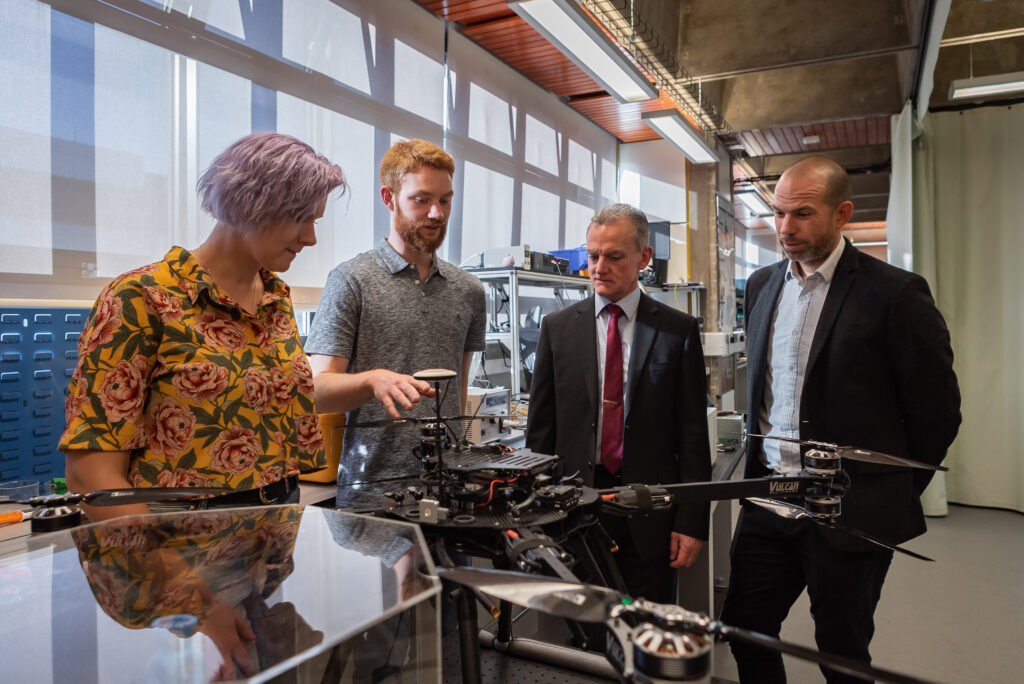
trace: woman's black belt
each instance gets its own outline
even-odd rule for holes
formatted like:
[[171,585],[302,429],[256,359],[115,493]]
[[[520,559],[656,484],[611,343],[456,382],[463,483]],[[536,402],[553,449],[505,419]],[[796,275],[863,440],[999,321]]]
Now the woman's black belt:
[[274,503],[298,487],[298,475],[292,475],[260,488],[238,491],[215,497],[206,500],[208,506],[231,506],[266,505]]

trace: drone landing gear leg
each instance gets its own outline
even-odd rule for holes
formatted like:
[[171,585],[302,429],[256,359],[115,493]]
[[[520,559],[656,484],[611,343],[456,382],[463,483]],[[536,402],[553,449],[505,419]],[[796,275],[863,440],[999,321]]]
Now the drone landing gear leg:
[[[617,546],[602,525],[598,522],[591,527],[585,538],[584,547],[587,551],[588,556],[596,571],[604,581],[604,586],[615,589],[628,595],[624,581],[612,552]],[[591,549],[596,549],[597,558],[591,553]]]
[[500,613],[498,619],[497,632],[494,638],[496,642],[503,644],[508,644],[513,639],[512,630],[512,604],[502,599],[499,603]]
[[479,637],[479,631],[476,610],[476,603],[469,589],[462,587],[451,593],[456,602],[459,628],[460,654],[461,656],[463,684],[481,684],[481,671],[478,641]]

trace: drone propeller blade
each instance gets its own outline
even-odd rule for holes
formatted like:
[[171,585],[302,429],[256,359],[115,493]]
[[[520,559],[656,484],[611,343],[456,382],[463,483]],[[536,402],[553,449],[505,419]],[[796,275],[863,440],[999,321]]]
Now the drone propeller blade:
[[772,512],[781,517],[789,519],[802,519],[812,517],[802,508],[796,505],[771,499],[756,497],[751,497],[744,500],[755,504]]
[[549,614],[582,622],[603,623],[611,606],[619,602],[622,598],[620,593],[600,586],[578,584],[557,580],[548,577],[496,570],[457,567],[437,569],[439,576],[502,600]]
[[39,496],[17,503],[22,503],[38,507],[52,507],[82,503],[98,506],[111,506],[162,501],[170,501],[207,498],[231,493],[234,490],[219,488],[204,488],[192,487],[170,488],[153,487],[151,488],[131,488],[99,490],[83,494],[69,492],[65,494]]
[[919,469],[937,471],[948,471],[948,468],[940,465],[934,465],[870,450],[853,447],[839,447],[835,452],[843,459],[888,465],[909,467]]
[[814,442],[802,440],[798,438],[794,438],[781,436],[756,434],[754,433],[744,433],[740,433],[741,436],[753,438],[767,439],[792,443],[822,446],[837,446],[821,442]]
[[905,548],[886,542],[863,532],[837,524],[829,524],[829,526],[884,548],[910,556],[925,561],[934,562],[934,559],[928,557],[909,550]]
[[83,501],[88,504],[96,506],[112,506],[133,503],[142,503],[207,498],[232,493],[233,490],[221,488],[209,488],[187,487],[171,488],[150,487],[146,488],[134,488],[103,490],[91,492],[84,495]]
[[436,419],[403,418],[398,419],[385,419],[340,425],[336,426],[337,429],[352,428],[369,428],[388,427],[409,424],[414,424],[420,422],[432,421]]
[[837,672],[869,681],[877,680],[894,684],[934,684],[929,681],[879,668],[845,657],[818,651],[814,649],[781,640],[761,633],[728,626],[719,622],[712,625],[711,631],[725,641],[737,641],[770,649],[819,664]]
[[[347,424],[337,426],[338,429],[346,428],[369,428],[388,427],[409,424],[435,423],[439,420],[435,417],[407,417],[409,418],[390,419],[386,419]],[[489,415],[465,415],[449,417],[441,417],[441,422],[450,421],[480,420],[487,419],[510,419],[507,415]]]
[[744,433],[746,437],[776,440],[832,450],[841,458],[857,461],[935,471],[948,471],[948,468],[940,465],[934,465],[906,458],[871,450],[848,446],[840,446],[831,443],[779,436],[772,436],[750,433]]
[[782,517],[792,519],[800,519],[809,518],[814,520],[823,526],[835,529],[890,550],[904,554],[924,561],[934,561],[932,559],[899,546],[894,545],[862,532],[839,524],[817,519],[798,506],[784,502],[768,499],[756,498],[745,499]]

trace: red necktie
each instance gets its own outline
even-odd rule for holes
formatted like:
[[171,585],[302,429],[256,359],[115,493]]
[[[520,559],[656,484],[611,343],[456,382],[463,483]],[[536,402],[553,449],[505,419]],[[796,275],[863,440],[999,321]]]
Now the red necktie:
[[611,473],[617,473],[621,467],[623,456],[623,354],[618,322],[622,310],[616,304],[609,304],[606,308],[610,315],[608,324],[603,395],[603,412],[601,440],[601,463]]

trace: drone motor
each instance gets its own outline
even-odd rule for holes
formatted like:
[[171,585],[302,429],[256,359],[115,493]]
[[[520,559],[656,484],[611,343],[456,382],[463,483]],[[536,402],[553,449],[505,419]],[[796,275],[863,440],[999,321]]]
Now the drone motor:
[[837,496],[813,496],[809,495],[805,497],[805,509],[807,513],[813,517],[829,521],[837,519],[841,513],[841,499]]
[[631,638],[633,645],[634,662],[637,669],[644,673],[655,677],[673,680],[690,680],[704,675],[709,671],[711,646],[710,640],[699,635],[685,632],[666,629],[651,622],[643,622],[632,630]]
[[811,449],[806,452],[803,457],[804,461],[804,469],[809,473],[821,475],[834,475],[840,470],[840,456],[834,451],[830,451],[819,449]]

